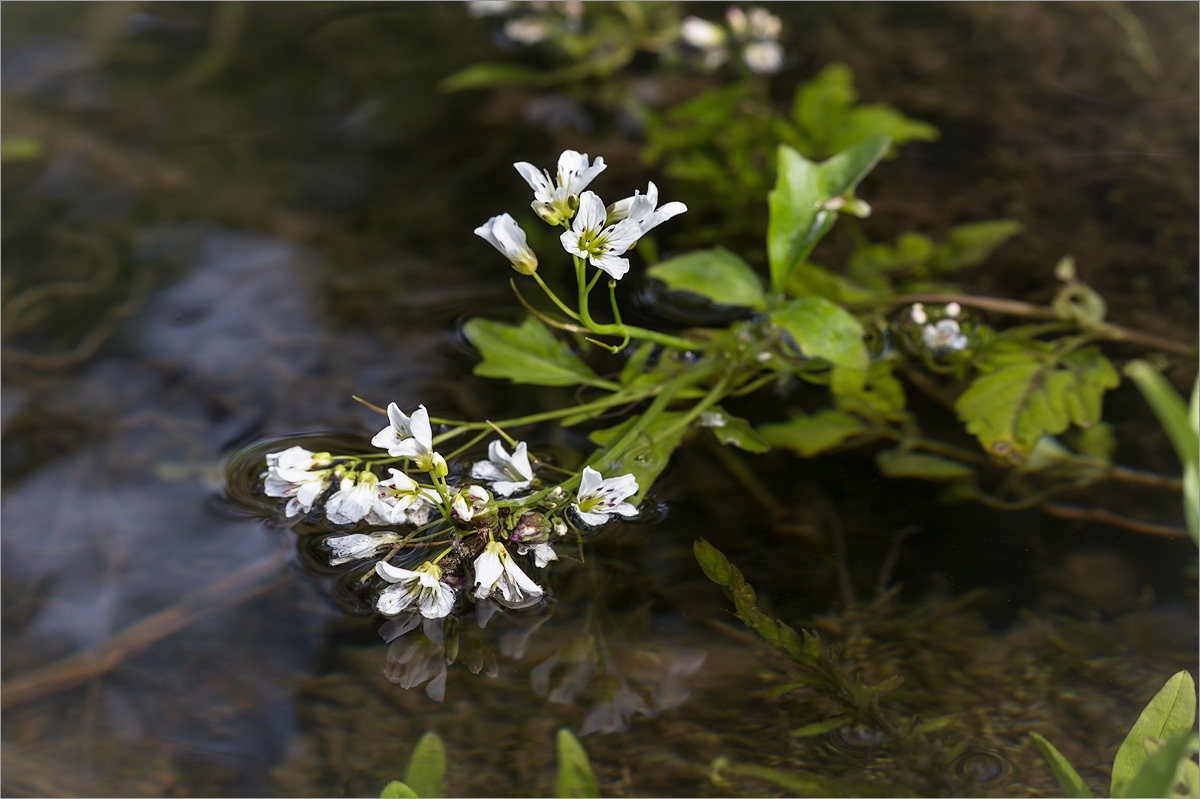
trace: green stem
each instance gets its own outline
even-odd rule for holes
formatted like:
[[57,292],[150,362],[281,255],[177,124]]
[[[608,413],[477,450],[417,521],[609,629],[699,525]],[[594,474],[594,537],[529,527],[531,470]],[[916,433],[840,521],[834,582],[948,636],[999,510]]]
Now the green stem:
[[577,321],[581,321],[580,315],[568,307],[550,288],[535,271],[532,276],[545,293],[554,303],[558,308],[571,318]]
[[682,350],[693,350],[711,348],[717,342],[686,339],[641,328],[622,324],[599,324],[592,319],[588,305],[588,295],[599,276],[599,272],[589,283],[586,278],[584,259],[573,255],[577,277],[580,320],[589,330],[600,335],[622,336],[651,341]]

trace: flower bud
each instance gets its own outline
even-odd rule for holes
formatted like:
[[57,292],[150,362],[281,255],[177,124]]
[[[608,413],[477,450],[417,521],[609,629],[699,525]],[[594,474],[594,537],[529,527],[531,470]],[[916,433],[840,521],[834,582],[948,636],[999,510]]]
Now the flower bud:
[[518,519],[517,523],[509,537],[512,541],[525,544],[533,544],[546,542],[551,538],[553,530],[551,523],[544,514],[533,511],[527,511]]

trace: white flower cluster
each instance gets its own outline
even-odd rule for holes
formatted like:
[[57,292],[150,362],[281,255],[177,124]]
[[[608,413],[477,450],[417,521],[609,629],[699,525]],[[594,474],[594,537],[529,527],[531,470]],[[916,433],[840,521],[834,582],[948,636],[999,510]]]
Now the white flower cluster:
[[[560,237],[563,248],[572,255],[585,260],[618,280],[629,271],[629,260],[622,257],[641,237],[663,222],[688,210],[682,202],[670,202],[658,208],[658,189],[651,181],[645,194],[635,191],[634,195],[606,206],[597,194],[586,189],[595,177],[607,167],[601,156],[589,163],[588,155],[567,149],[560,155],[555,176],[524,161],[513,165],[534,191],[533,210],[549,224],[566,228]],[[530,275],[537,271],[537,257],[527,243],[526,234],[508,213],[493,217],[473,231],[501,252],[519,273]]]
[[[429,413],[423,405],[408,416],[393,402],[387,409],[389,424],[374,436],[371,443],[396,458],[406,459],[432,480],[430,484],[419,483],[402,470],[390,467],[391,479],[382,480],[359,459],[312,452],[298,446],[266,455],[265,495],[288,499],[284,512],[289,517],[311,512],[323,495],[336,486],[324,501],[325,518],[333,524],[424,525],[437,512],[456,529],[456,545],[411,570],[389,564],[389,559],[404,548],[406,537],[394,531],[342,534],[325,539],[324,546],[331,551],[331,566],[383,556],[373,567],[376,574],[390,584],[376,597],[376,609],[388,617],[411,611],[427,619],[442,619],[452,612],[461,586],[472,585],[471,596],[477,601],[492,599],[506,607],[525,607],[540,600],[545,590],[520,569],[504,540],[516,546],[519,555],[531,554],[538,569],[558,558],[549,540],[568,531],[566,524],[540,511],[526,511],[508,530],[498,525],[495,497],[512,498],[531,488],[535,478],[526,442],[516,442],[511,454],[499,440],[489,443],[488,460],[474,463],[469,477],[492,487],[490,492],[481,485],[452,486],[447,481],[449,469],[444,457],[435,451]],[[626,500],[639,491],[635,478],[628,474],[606,480],[591,467],[584,468],[575,502],[569,506],[586,525],[605,524],[611,516],[633,516],[638,511]],[[438,562],[456,549],[465,535],[477,536],[469,582],[459,558],[447,569]],[[561,497],[561,486],[550,493]]]
[[916,303],[909,309],[909,317],[912,323],[921,326],[921,340],[925,347],[935,356],[961,351],[969,346],[970,340],[962,330],[958,317],[962,311],[958,303],[953,302],[944,306],[941,310],[942,318],[932,323],[930,316],[922,303]]
[[704,65],[712,70],[728,61],[733,47],[740,47],[741,58],[748,69],[757,74],[774,74],[783,67],[784,51],[778,40],[782,27],[781,19],[760,8],[752,8],[747,15],[740,7],[732,6],[726,12],[728,28],[694,16],[687,17],[681,22],[680,37],[684,42],[702,52]]

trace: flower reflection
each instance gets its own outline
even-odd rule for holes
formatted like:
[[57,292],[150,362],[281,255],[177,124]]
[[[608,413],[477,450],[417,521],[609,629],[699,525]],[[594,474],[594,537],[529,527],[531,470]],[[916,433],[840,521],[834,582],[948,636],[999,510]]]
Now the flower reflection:
[[435,643],[425,636],[407,636],[394,639],[388,650],[384,675],[390,681],[406,689],[410,689],[427,682],[425,692],[432,699],[439,702],[444,700],[448,663],[443,644]]
[[580,728],[580,734],[621,732],[629,728],[636,715],[652,716],[681,705],[691,693],[684,681],[701,669],[706,653],[696,650],[665,647],[634,649],[613,654],[595,629],[571,640],[557,652],[531,670],[532,691],[554,703],[590,705]]

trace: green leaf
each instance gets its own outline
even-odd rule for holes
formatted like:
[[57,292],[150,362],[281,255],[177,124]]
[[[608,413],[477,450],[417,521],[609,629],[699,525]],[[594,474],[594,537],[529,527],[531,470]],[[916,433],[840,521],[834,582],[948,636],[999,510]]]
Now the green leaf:
[[1182,464],[1200,464],[1200,440],[1194,427],[1189,418],[1189,409],[1182,398],[1168,381],[1146,361],[1134,360],[1125,365],[1124,373],[1136,384],[1155,414],[1175,449]]
[[861,302],[874,298],[877,294],[861,286],[850,279],[811,262],[807,262],[794,268],[786,284],[786,290],[789,295],[798,297],[809,296],[820,296],[836,303]]
[[694,554],[706,577],[716,584],[726,588],[731,582],[731,565],[725,555],[704,539],[698,539],[693,543]]
[[856,416],[839,411],[824,409],[812,415],[799,415],[786,422],[761,426],[758,431],[769,444],[796,452],[803,457],[810,457],[837,446],[847,439],[867,431],[867,425]]
[[837,717],[818,722],[808,724],[792,731],[791,735],[795,737],[811,737],[825,734],[840,729],[848,724],[846,717]]
[[1119,384],[1119,377],[1112,365],[1096,347],[1087,347],[1057,358],[1052,354],[1031,349],[996,351],[976,363],[982,372],[956,401],[955,408],[959,417],[990,453],[1017,463],[1025,459],[1042,434],[1058,435],[1072,423],[1085,428],[1100,420],[1102,398],[1105,391]]
[[442,796],[445,771],[445,747],[439,736],[433,732],[425,732],[418,741],[411,756],[405,774],[405,783],[420,796],[429,798]]
[[416,799],[420,795],[402,781],[390,781],[384,788],[380,795],[380,799]]
[[855,369],[866,369],[869,361],[867,351],[862,339],[863,329],[858,320],[843,308],[821,297],[798,297],[770,314],[771,320],[787,332],[803,354],[811,358],[822,358],[835,364]]
[[1030,736],[1035,742],[1047,764],[1059,783],[1065,797],[1073,797],[1090,798],[1092,794],[1067,759],[1051,743],[1036,732],[1029,732]]
[[600,797],[600,792],[586,752],[576,737],[567,728],[561,728],[557,735],[558,768],[556,782],[556,797]]
[[831,229],[836,219],[837,209],[826,205],[836,198],[852,198],[857,185],[882,157],[891,141],[883,135],[865,139],[821,164],[809,160],[788,145],[781,145],[778,152],[778,168],[776,185],[769,195],[769,216],[767,244],[770,268],[772,294],[781,292],[794,268],[805,261],[818,241]]
[[830,372],[830,389],[834,396],[837,408],[870,419],[881,417],[894,420],[902,417],[906,402],[903,386],[893,372],[893,364],[886,360],[878,360],[871,363],[866,371],[836,366]]
[[882,474],[888,477],[905,477],[929,480],[950,480],[973,476],[974,470],[960,462],[932,454],[893,449],[880,452],[876,456],[876,462]]
[[697,294],[717,304],[749,307],[760,310],[764,307],[763,290],[760,280],[752,268],[739,256],[722,247],[716,247],[709,250],[697,251],[656,264],[646,271],[649,276],[663,281],[671,291],[685,291]]
[[580,384],[612,388],[616,385],[599,378],[561,341],[555,338],[543,324],[529,316],[517,327],[481,318],[471,318],[463,328],[467,337],[483,356],[483,361],[475,366],[474,373],[482,377],[507,378],[516,383],[553,386],[576,386]]
[[622,446],[616,452],[606,449],[618,444],[641,420],[642,416],[635,416],[613,427],[592,432],[589,437],[594,443],[606,448],[593,455],[591,466],[607,478],[628,473],[636,478],[639,489],[638,493],[627,501],[637,505],[667,465],[673,452],[680,444],[689,426],[670,431],[671,426],[683,417],[683,412],[664,412],[638,432],[627,446]]
[[950,230],[944,243],[938,246],[932,258],[931,265],[934,270],[940,272],[950,272],[981,263],[989,257],[992,253],[1020,231],[1022,227],[1018,221],[1001,219],[977,222],[960,225]]
[[796,770],[784,770],[750,764],[745,765],[729,763],[723,766],[723,772],[733,775],[746,776],[771,782],[785,791],[787,796],[807,797],[878,796],[887,796],[896,795],[896,788],[887,785],[856,783],[848,781],[828,779]]
[[443,92],[450,92],[503,85],[532,84],[537,85],[546,82],[541,71],[517,64],[485,62],[474,64],[447,77],[440,82],[439,87]]
[[759,453],[769,451],[771,447],[753,428],[747,420],[727,413],[722,409],[718,407],[713,409],[710,413],[715,414],[721,423],[709,425],[715,436],[722,444],[736,446],[748,452]]
[[1131,781],[1148,759],[1144,741],[1149,738],[1168,739],[1190,731],[1195,719],[1197,698],[1195,684],[1188,671],[1180,671],[1170,678],[1145,707],[1118,750],[1113,763],[1110,794],[1114,797],[1131,796],[1127,791]]
[[[1187,797],[1196,795],[1195,787],[1198,780],[1193,775],[1196,771],[1196,764],[1192,759],[1199,742],[1195,733],[1182,733],[1163,743],[1158,744],[1126,787],[1124,797]],[[1178,783],[1183,783],[1183,790],[1175,789]]]

